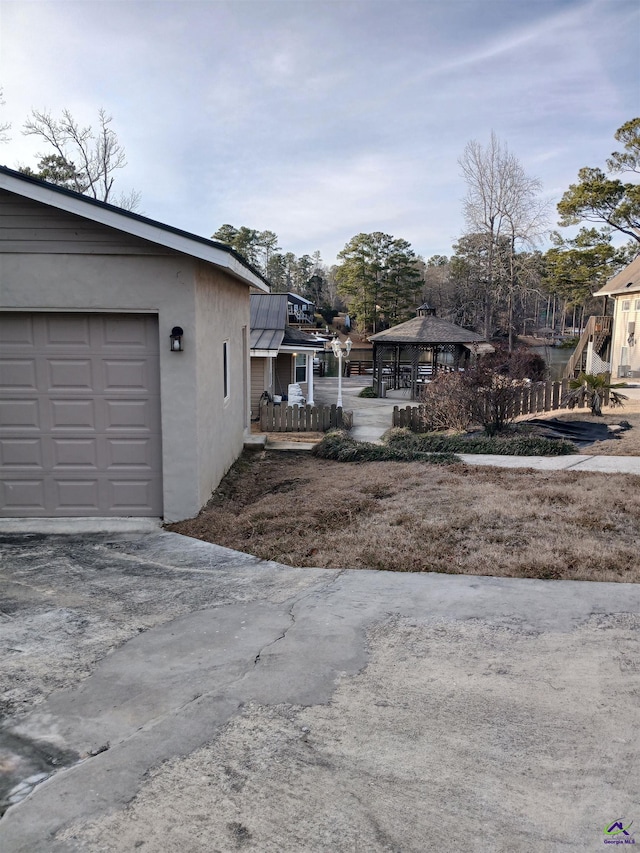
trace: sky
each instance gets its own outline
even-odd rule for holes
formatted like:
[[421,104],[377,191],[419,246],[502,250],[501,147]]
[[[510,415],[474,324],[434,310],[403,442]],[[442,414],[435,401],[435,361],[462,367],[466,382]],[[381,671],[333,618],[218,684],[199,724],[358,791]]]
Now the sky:
[[116,190],[141,192],[139,213],[207,238],[224,223],[276,232],[282,249],[300,255],[318,250],[329,265],[354,234],[379,230],[409,241],[420,256],[451,255],[453,243],[466,231],[462,210],[465,188],[458,161],[470,139],[486,146],[493,130],[529,173],[542,181],[544,197],[553,203],[550,227],[556,226],[555,204],[583,166],[602,166],[617,144],[612,134],[623,122],[640,115],[640,3],[636,0],[327,0],[83,0],[79,2],[0,0],[0,85],[5,93],[0,122],[12,122],[10,143],[0,146],[0,164],[35,166],[44,146],[20,131],[32,108],[58,115],[68,108],[81,125],[95,124],[99,107],[107,111],[127,154],[127,167],[117,175]]

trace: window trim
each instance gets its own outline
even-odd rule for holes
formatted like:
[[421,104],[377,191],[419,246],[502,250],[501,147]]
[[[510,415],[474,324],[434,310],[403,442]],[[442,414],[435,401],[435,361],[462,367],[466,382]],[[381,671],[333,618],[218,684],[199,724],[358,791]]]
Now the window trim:
[[[294,357],[294,382],[298,383],[305,382],[307,378],[307,353],[297,353]],[[302,378],[298,378],[298,370],[302,371]],[[301,364],[297,361],[301,359]]]

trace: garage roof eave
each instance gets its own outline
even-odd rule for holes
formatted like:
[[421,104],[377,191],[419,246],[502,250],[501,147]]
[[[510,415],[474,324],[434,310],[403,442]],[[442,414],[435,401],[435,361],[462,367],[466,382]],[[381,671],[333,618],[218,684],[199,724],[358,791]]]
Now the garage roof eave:
[[233,277],[266,293],[270,290],[268,281],[228,245],[207,239],[156,221],[143,216],[26,175],[0,165],[0,188],[12,193],[81,217],[212,264],[226,271]]

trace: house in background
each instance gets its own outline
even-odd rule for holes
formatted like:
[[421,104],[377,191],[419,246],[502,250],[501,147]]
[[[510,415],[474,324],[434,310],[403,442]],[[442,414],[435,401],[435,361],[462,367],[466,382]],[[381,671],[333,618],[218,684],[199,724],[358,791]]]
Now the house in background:
[[229,247],[0,167],[0,516],[149,516],[177,520],[197,514],[241,451],[249,427],[249,352],[250,288],[268,292],[268,282]]
[[315,326],[315,304],[312,302],[294,293],[288,293],[287,307],[288,313],[288,325]]
[[[608,318],[595,318],[610,321],[610,343],[609,347],[610,371],[613,379],[636,378],[640,377],[640,345],[638,341],[640,334],[640,255],[626,267],[607,282],[594,296],[606,296],[614,300],[614,312],[612,321]],[[586,371],[596,373],[601,371],[592,369]]]
[[324,349],[324,343],[289,324],[289,301],[291,294],[255,294],[251,295],[250,345],[251,365],[251,418],[258,418],[260,398],[265,391],[272,396],[287,396],[289,384],[298,383],[308,405],[313,405],[313,357],[315,352]]

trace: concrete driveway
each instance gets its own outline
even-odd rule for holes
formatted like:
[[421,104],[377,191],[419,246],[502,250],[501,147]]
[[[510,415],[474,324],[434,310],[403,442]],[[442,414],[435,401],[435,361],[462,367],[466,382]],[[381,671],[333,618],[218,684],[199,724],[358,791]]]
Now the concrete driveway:
[[637,586],[290,568],[158,530],[140,534],[10,535],[2,536],[1,664],[4,722],[0,761],[5,774],[5,798],[14,802],[0,821],[0,849],[3,853],[76,851],[213,853],[239,850],[272,853],[441,850],[532,851],[597,850],[612,840],[603,829],[621,818],[640,827],[640,758],[637,735],[640,691],[640,590]]

